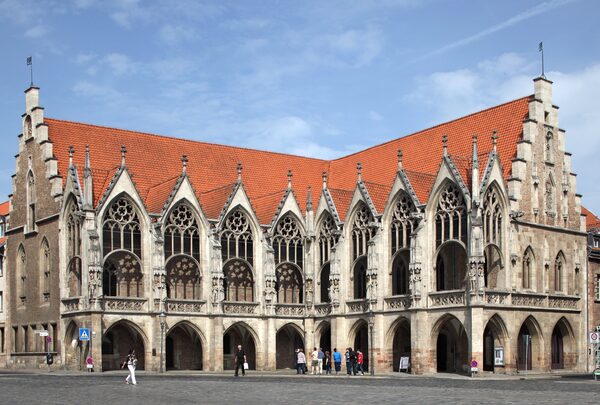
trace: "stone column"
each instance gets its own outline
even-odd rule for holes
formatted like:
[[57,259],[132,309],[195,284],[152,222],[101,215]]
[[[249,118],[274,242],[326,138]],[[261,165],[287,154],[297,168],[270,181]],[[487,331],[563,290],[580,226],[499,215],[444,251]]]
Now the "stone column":
[[484,331],[483,316],[483,307],[471,307],[468,311],[468,318],[465,327],[469,340],[468,351],[470,356],[467,360],[467,365],[470,366],[473,360],[477,362],[478,371],[480,374],[483,370],[483,335]]
[[421,374],[436,371],[434,354],[436,341],[431,335],[431,332],[426,311],[414,311],[410,318],[411,338],[411,355],[410,361],[412,374]]
[[220,317],[214,317],[211,319],[212,327],[212,336],[210,340],[209,346],[209,350],[211,354],[212,363],[210,367],[210,371],[223,371],[223,334],[224,330],[223,325],[223,319]]

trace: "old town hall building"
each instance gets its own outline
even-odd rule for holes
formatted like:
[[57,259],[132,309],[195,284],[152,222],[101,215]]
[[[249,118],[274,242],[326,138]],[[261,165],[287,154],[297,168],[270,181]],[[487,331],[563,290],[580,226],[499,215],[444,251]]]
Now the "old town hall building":
[[[9,367],[41,366],[46,351],[56,354],[54,366],[78,370],[91,355],[97,370],[116,369],[130,348],[137,348],[142,369],[192,369],[217,371],[231,368],[234,345],[242,344],[248,352],[250,368],[265,370],[293,367],[295,347],[361,348],[368,364],[379,372],[398,370],[400,357],[409,357],[411,373],[468,372],[474,359],[482,372],[512,373],[517,371],[584,370],[586,366],[586,229],[563,129],[559,128],[558,107],[552,104],[552,82],[543,77],[535,79],[533,94],[331,161],[193,141],[47,118],[36,87],[26,90],[26,108],[23,115],[7,232],[6,318],[6,362]],[[79,341],[78,328],[91,327],[91,341]],[[39,330],[47,330],[49,339],[39,335]]]

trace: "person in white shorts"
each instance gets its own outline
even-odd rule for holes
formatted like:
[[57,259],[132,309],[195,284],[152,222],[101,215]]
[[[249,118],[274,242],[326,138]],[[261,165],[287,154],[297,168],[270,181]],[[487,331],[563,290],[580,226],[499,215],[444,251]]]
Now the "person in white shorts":
[[319,367],[319,354],[318,350],[315,346],[312,353],[311,354],[311,375],[316,374],[318,373]]

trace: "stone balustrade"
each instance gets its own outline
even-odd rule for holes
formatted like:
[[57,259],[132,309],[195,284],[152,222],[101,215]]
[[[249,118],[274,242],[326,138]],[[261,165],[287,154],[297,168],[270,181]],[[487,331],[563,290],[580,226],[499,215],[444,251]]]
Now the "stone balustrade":
[[223,301],[223,312],[226,314],[257,314],[258,312],[259,302],[239,302]]
[[465,290],[449,290],[451,291],[429,292],[429,307],[443,307],[462,306],[466,306],[465,294]]
[[64,298],[61,300],[63,305],[63,312],[68,313],[74,312],[78,312],[80,309],[80,297],[72,297],[68,298]]
[[147,298],[129,297],[106,297],[106,295],[103,299],[103,307],[106,312],[142,312],[147,310],[146,306]]
[[385,309],[390,310],[403,310],[408,309],[411,305],[411,299],[410,295],[406,294],[407,295],[401,295],[389,297],[384,299],[385,305]]
[[316,304],[314,307],[316,316],[325,316],[329,315],[332,311],[332,304],[330,303],[324,303],[322,304]]
[[365,299],[361,299],[357,300],[351,300],[346,302],[347,309],[348,313],[365,313],[369,311],[369,304],[367,300]]
[[275,314],[281,316],[302,317],[306,316],[306,308],[304,304],[275,304]]
[[170,314],[177,313],[188,313],[186,314],[195,313],[205,313],[204,308],[207,301],[201,300],[187,300],[167,299],[165,302],[165,311]]

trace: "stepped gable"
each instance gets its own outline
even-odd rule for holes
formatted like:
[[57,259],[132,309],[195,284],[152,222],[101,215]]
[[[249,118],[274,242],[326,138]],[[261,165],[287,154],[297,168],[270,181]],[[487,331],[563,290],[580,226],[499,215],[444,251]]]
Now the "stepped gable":
[[581,208],[581,214],[586,216],[586,227],[587,231],[591,231],[600,230],[600,220],[597,216],[582,205]]
[[[412,178],[422,178],[421,175],[411,176],[412,173],[435,176],[439,169],[443,148],[441,139],[443,135],[448,135],[448,153],[455,158],[460,156],[461,161],[472,156],[472,134],[478,134],[478,151],[483,152],[492,150],[492,133],[495,129],[499,135],[497,148],[506,178],[510,177],[511,161],[516,155],[517,143],[522,136],[523,121],[528,115],[528,104],[534,96],[528,96],[477,112],[470,115],[381,144],[339,159],[333,160],[331,164],[330,188],[352,189],[356,180],[355,170],[356,162],[363,162],[362,178],[366,182],[391,185],[395,175],[397,166],[397,149],[403,149],[403,165],[422,204],[428,200],[431,189],[418,184]],[[466,184],[470,184],[470,164],[458,163],[457,167]]]
[[317,191],[322,187],[322,171],[328,171],[328,187],[340,216],[344,221],[356,184],[356,162],[362,162],[362,179],[378,212],[382,213],[396,174],[398,148],[404,151],[403,167],[421,203],[426,203],[439,168],[443,151],[441,139],[443,134],[448,136],[448,151],[466,184],[470,186],[472,139],[473,133],[478,135],[479,164],[481,176],[492,146],[491,134],[495,129],[498,133],[498,150],[505,177],[509,176],[518,141],[521,137],[523,120],[528,117],[528,104],[533,96],[528,96],[484,110],[332,161],[188,140],[49,118],[45,120],[58,164],[59,173],[65,182],[69,162],[68,149],[71,144],[75,149],[74,162],[81,176],[84,166],[85,146],[89,144],[94,182],[94,205],[97,205],[121,163],[120,146],[127,146],[126,167],[150,213],[160,213],[181,172],[181,156],[185,154],[189,160],[186,172],[209,219],[218,219],[235,186],[238,162],[243,165],[242,182],[261,224],[270,224],[287,187],[287,173],[290,168],[293,172],[293,189],[301,210],[305,211],[308,186]]

